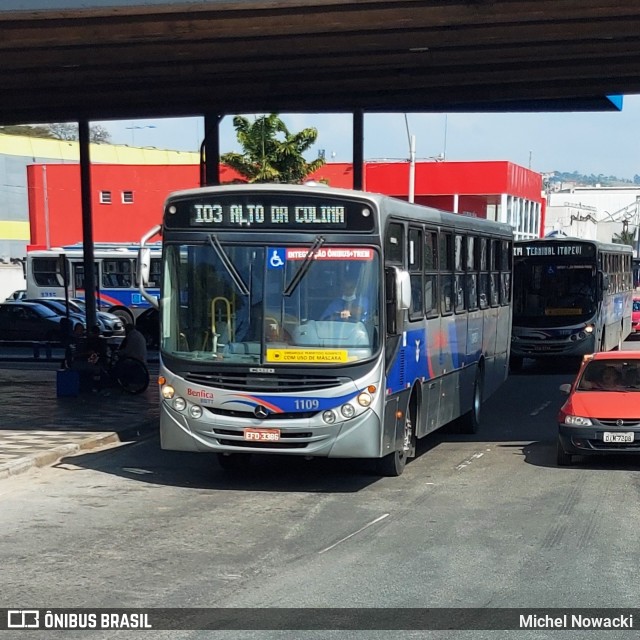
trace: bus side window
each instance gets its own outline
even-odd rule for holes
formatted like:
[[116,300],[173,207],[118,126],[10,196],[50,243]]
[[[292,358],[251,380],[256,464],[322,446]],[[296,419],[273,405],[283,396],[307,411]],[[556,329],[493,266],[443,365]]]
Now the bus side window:
[[488,250],[487,246],[488,242],[487,238],[480,237],[476,243],[476,264],[480,271],[478,285],[478,296],[480,309],[486,309],[489,305],[489,274],[487,273],[488,269]]
[[423,266],[422,253],[423,247],[422,234],[422,229],[414,228],[410,228],[408,238],[409,243],[408,248],[408,258],[411,288],[411,307],[409,310],[409,315],[410,319],[419,319],[423,317]]
[[424,281],[424,309],[428,318],[437,317],[439,313],[439,309],[437,289],[438,254],[437,235],[436,231],[427,230],[425,234],[424,257],[425,280]]
[[449,314],[453,312],[454,297],[453,266],[453,235],[449,232],[441,232],[439,239],[439,259],[440,281],[440,305],[442,314]]

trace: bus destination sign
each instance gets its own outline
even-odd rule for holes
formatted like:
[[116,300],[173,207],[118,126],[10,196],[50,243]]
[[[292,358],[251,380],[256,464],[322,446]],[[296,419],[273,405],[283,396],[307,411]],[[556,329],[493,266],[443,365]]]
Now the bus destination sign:
[[564,242],[562,243],[555,243],[543,244],[539,243],[525,244],[516,244],[514,247],[514,257],[594,257],[595,255],[595,249],[594,245],[586,243]]
[[340,230],[367,231],[373,230],[374,218],[371,206],[362,202],[319,197],[301,197],[254,193],[250,196],[221,194],[216,196],[209,195],[184,199],[176,199],[168,203],[165,214],[165,225],[169,228],[193,228],[215,230],[251,229],[256,230]]

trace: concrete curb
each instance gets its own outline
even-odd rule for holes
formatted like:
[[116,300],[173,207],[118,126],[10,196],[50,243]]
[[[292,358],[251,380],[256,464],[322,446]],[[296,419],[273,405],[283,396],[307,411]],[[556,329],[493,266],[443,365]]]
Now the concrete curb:
[[116,432],[100,432],[95,435],[90,436],[74,444],[60,445],[34,455],[27,456],[11,462],[0,465],[0,480],[15,476],[26,472],[34,468],[40,468],[53,465],[64,457],[101,447],[110,444],[119,443],[149,437],[153,435],[158,419],[151,419],[139,425]]

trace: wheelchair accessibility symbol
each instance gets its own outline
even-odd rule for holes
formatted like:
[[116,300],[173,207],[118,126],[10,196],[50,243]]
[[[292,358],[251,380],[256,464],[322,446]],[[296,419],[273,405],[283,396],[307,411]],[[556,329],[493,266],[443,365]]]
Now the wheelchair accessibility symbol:
[[282,269],[285,265],[285,249],[281,248],[268,248],[268,268],[273,269]]

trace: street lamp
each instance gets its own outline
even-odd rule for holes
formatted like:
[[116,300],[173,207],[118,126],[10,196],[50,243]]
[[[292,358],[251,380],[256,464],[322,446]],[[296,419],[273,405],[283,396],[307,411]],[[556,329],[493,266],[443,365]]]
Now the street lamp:
[[154,129],[157,127],[154,125],[137,125],[133,126],[125,127],[125,129],[130,130],[131,130],[131,146],[135,146],[135,130],[150,129]]

